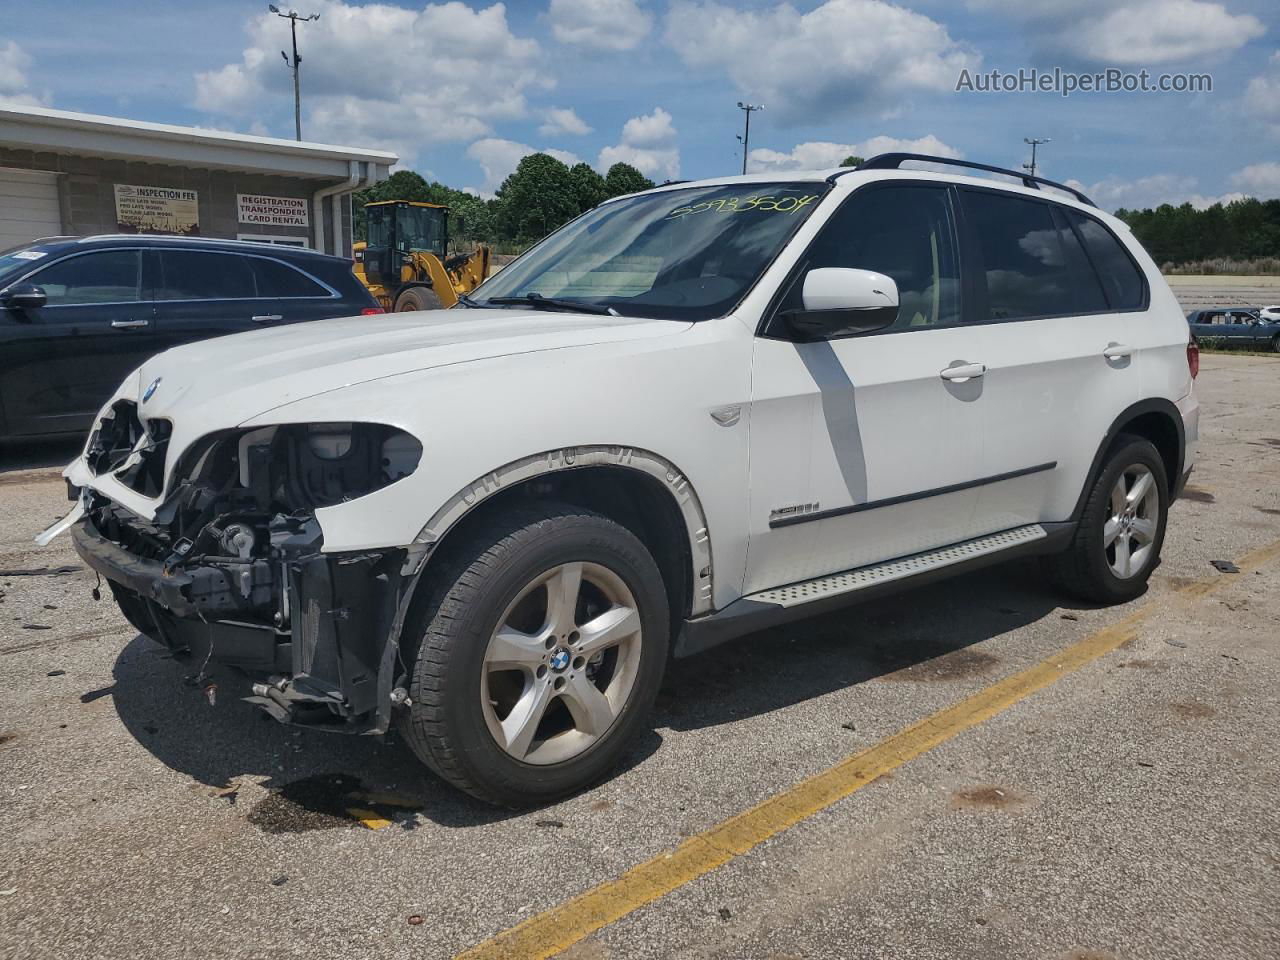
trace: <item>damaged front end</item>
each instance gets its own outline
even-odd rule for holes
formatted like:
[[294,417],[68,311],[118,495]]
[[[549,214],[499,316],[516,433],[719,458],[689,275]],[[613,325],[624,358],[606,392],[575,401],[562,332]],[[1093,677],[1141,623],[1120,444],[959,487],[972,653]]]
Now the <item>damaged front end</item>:
[[[220,432],[201,439],[182,452],[155,517],[147,520],[90,486],[80,493],[83,516],[72,528],[74,547],[87,564],[108,580],[118,605],[134,627],[198,664],[201,677],[215,665],[234,668],[243,686],[242,695],[280,720],[356,733],[382,733],[390,723],[399,636],[414,574],[422,559],[405,548],[325,554],[316,509],[338,505],[385,487],[415,470],[422,452],[418,440],[396,427],[370,423],[315,423]],[[130,404],[115,404],[89,442],[84,461],[95,475],[107,473],[134,491],[156,496],[163,476],[169,430],[165,420],[139,424]]]

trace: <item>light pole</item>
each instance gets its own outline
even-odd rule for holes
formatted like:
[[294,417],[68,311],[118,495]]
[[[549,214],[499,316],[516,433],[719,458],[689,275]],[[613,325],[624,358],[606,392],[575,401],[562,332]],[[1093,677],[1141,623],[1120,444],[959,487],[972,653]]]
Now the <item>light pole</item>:
[[1024,142],[1032,147],[1031,163],[1027,164],[1022,164],[1023,168],[1028,170],[1031,176],[1035,176],[1037,167],[1036,156],[1036,150],[1038,145],[1045,144],[1051,142],[1051,138],[1024,138]]
[[745,119],[744,135],[740,138],[743,144],[743,157],[742,172],[744,176],[747,171],[747,162],[749,147],[749,140],[750,118],[752,112],[759,111],[764,109],[764,105],[755,105],[738,101],[737,106],[744,111]]
[[297,140],[301,142],[300,95],[299,67],[301,60],[297,47],[296,28],[299,18],[304,22],[319,20],[319,13],[304,17],[292,10],[287,13],[283,13],[273,4],[269,4],[269,11],[281,18],[289,19],[291,23],[292,51],[292,61],[285,52],[281,50],[282,57],[293,72],[294,98],[295,104],[295,131]]

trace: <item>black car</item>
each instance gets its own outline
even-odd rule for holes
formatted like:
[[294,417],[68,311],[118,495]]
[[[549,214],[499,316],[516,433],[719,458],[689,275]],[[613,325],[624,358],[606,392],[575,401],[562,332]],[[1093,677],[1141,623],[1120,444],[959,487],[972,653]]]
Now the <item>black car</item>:
[[1247,347],[1255,349],[1270,349],[1280,352],[1280,323],[1262,318],[1256,309],[1233,307],[1197,309],[1188,313],[1187,318],[1192,333],[1205,345],[1229,347]]
[[352,272],[352,261],[296,247],[263,243],[136,235],[79,238],[49,238],[0,252],[0,440],[82,432],[125,377],[151,355],[182,343],[278,324],[383,312]]

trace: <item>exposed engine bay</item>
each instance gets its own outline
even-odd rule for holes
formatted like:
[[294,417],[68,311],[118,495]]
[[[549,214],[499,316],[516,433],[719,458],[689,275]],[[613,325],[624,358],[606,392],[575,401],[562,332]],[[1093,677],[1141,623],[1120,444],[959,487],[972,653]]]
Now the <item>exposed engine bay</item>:
[[246,696],[282,721],[328,725],[353,732],[383,732],[389,722],[395,653],[408,590],[416,565],[405,548],[346,554],[322,553],[323,535],[314,510],[364,496],[415,471],[422,453],[419,441],[396,427],[369,423],[294,424],[214,433],[189,446],[173,469],[167,491],[162,489],[170,425],[161,419],[140,423],[133,403],[121,400],[105,415],[88,443],[85,459],[95,474],[112,473],[118,481],[147,496],[165,495],[153,519],[146,520],[93,489],[80,493],[85,514],[72,530],[75,547],[85,561],[109,581],[115,599],[133,627],[198,663],[201,677],[213,664],[235,668],[245,676]]

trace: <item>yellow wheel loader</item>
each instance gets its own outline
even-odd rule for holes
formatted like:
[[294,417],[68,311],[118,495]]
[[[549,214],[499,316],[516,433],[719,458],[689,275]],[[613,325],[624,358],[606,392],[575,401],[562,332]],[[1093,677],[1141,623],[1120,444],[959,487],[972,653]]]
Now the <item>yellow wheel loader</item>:
[[488,276],[490,251],[482,246],[470,254],[448,254],[448,207],[433,203],[392,200],[366,204],[368,240],[354,244],[356,276],[387,311],[417,311],[452,307],[462,295],[474,290]]

